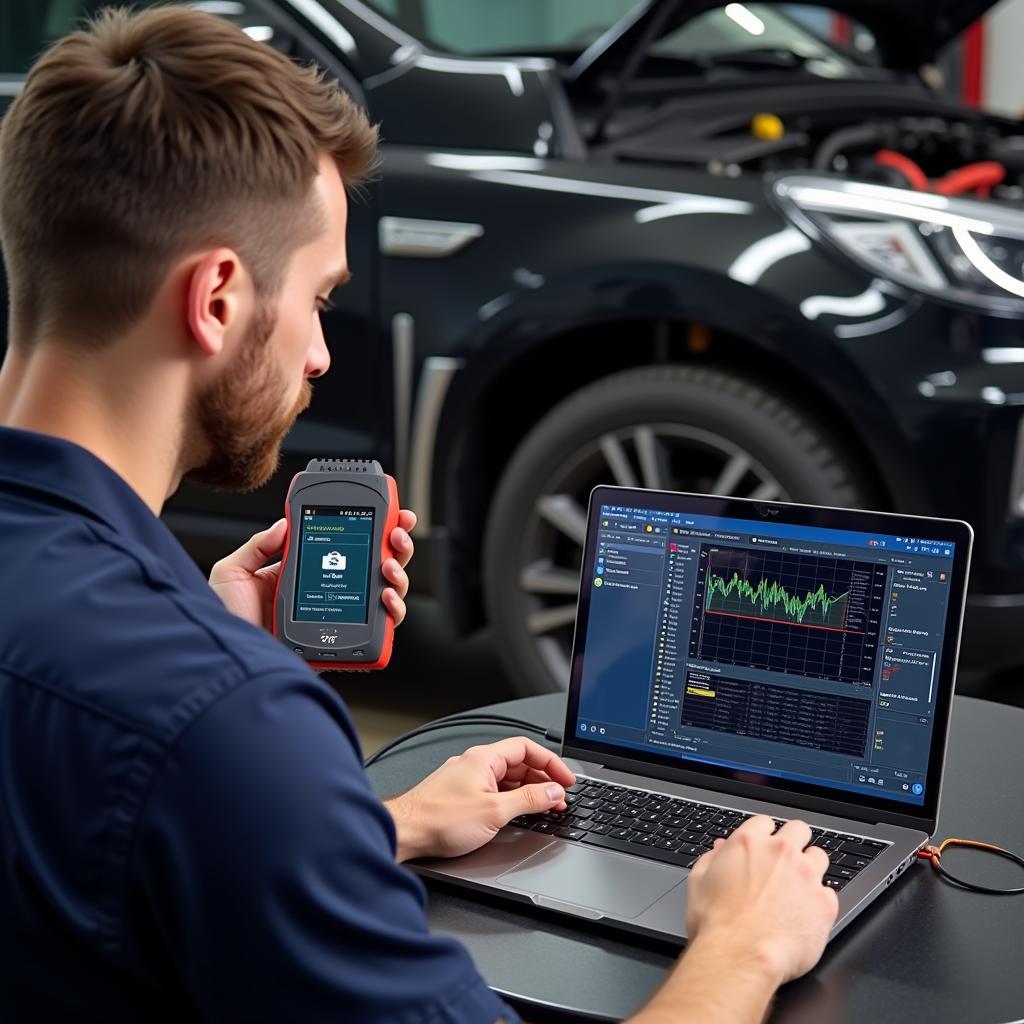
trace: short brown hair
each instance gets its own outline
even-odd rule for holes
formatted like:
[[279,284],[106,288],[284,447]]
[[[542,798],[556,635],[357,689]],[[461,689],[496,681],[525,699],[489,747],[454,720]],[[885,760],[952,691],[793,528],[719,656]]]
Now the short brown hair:
[[322,154],[333,154],[347,186],[364,179],[376,164],[377,131],[348,95],[314,68],[303,68],[221,18],[185,7],[161,6],[135,13],[108,8],[84,28],[56,42],[32,68],[0,131],[0,236],[10,285],[12,342],[52,333],[98,343],[125,331],[144,314],[172,263],[195,247],[224,244],[238,251],[263,295],[278,290],[289,256],[321,226],[309,194]]

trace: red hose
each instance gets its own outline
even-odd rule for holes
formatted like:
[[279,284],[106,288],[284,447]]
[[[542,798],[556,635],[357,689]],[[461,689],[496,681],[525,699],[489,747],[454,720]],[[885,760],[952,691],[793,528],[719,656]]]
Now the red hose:
[[948,196],[954,196],[969,192],[976,191],[982,198],[990,197],[992,187],[1002,182],[1006,175],[1006,167],[997,161],[983,161],[970,164],[948,173],[935,184],[934,189],[937,193]]
[[875,157],[876,162],[882,165],[896,170],[904,176],[912,188],[922,191],[929,191],[929,181],[927,176],[917,163],[910,158],[898,152],[887,149],[883,149],[876,152]]

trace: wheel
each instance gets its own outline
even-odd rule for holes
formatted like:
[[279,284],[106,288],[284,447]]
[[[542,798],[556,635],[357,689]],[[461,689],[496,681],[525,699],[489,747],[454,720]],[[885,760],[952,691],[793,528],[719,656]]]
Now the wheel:
[[829,434],[787,403],[748,381],[720,370],[663,365],[616,373],[570,395],[545,416],[521,443],[500,480],[488,520],[484,544],[484,589],[487,610],[504,664],[517,691],[523,695],[566,690],[589,493],[596,484],[605,483],[863,508],[872,502],[870,491],[859,477],[855,462]]

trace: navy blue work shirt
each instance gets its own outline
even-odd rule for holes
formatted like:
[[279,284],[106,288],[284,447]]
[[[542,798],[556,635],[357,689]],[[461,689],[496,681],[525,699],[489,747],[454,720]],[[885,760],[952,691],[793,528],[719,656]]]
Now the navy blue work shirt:
[[478,1024],[519,1020],[485,985],[460,944],[428,933],[423,884],[396,864],[394,822],[368,786],[353,725],[341,699],[300,660],[271,637],[228,612],[171,533],[116,473],[77,445],[39,434],[0,429],[0,1021],[193,1021]]

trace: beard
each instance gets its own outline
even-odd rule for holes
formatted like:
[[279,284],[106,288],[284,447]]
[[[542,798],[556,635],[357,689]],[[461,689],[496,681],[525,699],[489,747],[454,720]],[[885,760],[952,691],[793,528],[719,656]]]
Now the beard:
[[304,379],[298,398],[290,410],[281,412],[282,396],[288,389],[283,374],[271,358],[268,343],[276,324],[276,314],[262,303],[254,314],[247,345],[227,370],[196,399],[190,425],[198,444],[186,446],[203,453],[201,461],[187,472],[186,478],[231,491],[249,491],[260,487],[272,477],[279,465],[281,442],[299,416],[310,404],[313,387]]

